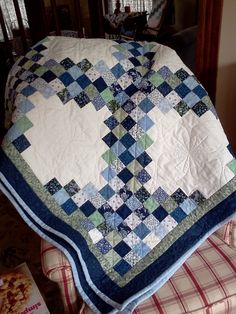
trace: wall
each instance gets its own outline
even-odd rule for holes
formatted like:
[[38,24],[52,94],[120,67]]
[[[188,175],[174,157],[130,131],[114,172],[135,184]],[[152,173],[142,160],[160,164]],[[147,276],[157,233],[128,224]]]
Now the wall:
[[232,146],[235,154],[236,154],[236,34],[235,36],[236,28],[236,0],[224,0],[221,32],[220,39],[219,55],[218,66],[217,87],[216,98],[216,108],[225,131]]
[[175,12],[175,28],[179,31],[187,28],[197,24],[197,0],[174,0]]

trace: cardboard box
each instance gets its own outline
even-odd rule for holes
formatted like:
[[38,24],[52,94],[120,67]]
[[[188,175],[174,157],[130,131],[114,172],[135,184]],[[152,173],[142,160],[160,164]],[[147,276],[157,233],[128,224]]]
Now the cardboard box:
[[43,299],[28,267],[26,263],[23,263],[8,273],[0,274],[0,313],[3,314],[50,314],[50,313]]

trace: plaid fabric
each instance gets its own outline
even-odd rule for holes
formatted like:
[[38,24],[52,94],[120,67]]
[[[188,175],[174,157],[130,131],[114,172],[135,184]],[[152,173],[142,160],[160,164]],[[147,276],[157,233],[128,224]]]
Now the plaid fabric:
[[137,307],[134,313],[136,314],[173,313],[177,314],[188,313],[201,313],[216,314],[236,313],[236,252],[227,246],[218,238],[214,234],[207,240],[201,246],[183,265],[161,289],[148,300]]
[[41,244],[41,258],[42,268],[45,275],[51,280],[58,283],[60,290],[65,310],[65,312],[70,314],[77,313],[82,304],[81,300],[78,296],[77,292],[75,288],[72,274],[70,265],[68,260],[62,252],[49,243],[42,239]]
[[[236,313],[236,250],[233,250],[220,239],[216,235],[212,235],[208,240],[203,243],[200,247],[184,264],[161,289],[146,301],[139,305],[132,314],[181,314],[185,313],[204,314],[227,314]],[[93,313],[84,303],[79,313],[82,314],[91,314]],[[62,254],[58,252],[54,250],[54,254]],[[52,268],[47,266],[48,271]],[[55,268],[55,258],[53,266]]]
[[218,230],[216,232],[217,235],[222,239],[229,245],[232,247],[236,248],[236,219],[232,220],[228,223],[222,227]]

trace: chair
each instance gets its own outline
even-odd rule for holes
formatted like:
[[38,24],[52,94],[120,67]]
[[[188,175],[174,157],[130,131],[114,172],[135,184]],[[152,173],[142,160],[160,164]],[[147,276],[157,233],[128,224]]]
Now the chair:
[[169,10],[172,6],[173,0],[153,0],[152,10],[147,20],[147,23],[142,27],[138,27],[136,33],[136,40],[156,41],[157,37],[160,33],[167,18],[168,18],[168,14]]
[[125,13],[119,13],[117,16],[113,14],[105,16],[105,32],[109,34],[119,34],[118,38],[130,40],[146,40],[150,41],[155,40],[161,29],[165,21],[170,8],[172,4],[173,0],[153,0],[153,4],[151,12],[147,20],[147,12],[134,12],[129,14]]
[[[197,314],[231,314],[236,313],[236,219],[231,221],[209,237],[168,281],[168,282],[146,301],[142,303],[134,310],[133,314],[182,314],[186,313]],[[64,254],[42,239],[41,246],[41,258],[43,270],[46,276],[50,279],[58,283],[65,308],[65,313],[90,314],[94,313],[81,300],[76,291],[74,284],[70,265]]]
[[191,38],[194,37],[194,41],[196,41],[196,30],[198,22],[196,13],[198,9],[198,1],[170,0],[157,0],[154,5],[156,5],[152,10],[150,15],[144,28],[139,30],[136,35],[136,40],[154,41],[172,47],[175,51],[176,49],[175,45],[176,41],[182,41],[183,47],[190,44]]
[[103,17],[104,27],[105,34],[106,34],[109,39],[119,39],[120,37],[121,26],[124,20],[127,18],[128,14],[129,13],[121,12],[118,14],[108,14]]
[[120,32],[120,37],[124,39],[132,40],[136,40],[138,38],[138,34],[145,28],[147,21],[147,13],[145,10],[144,12],[140,12],[134,13],[131,15],[130,15],[122,22]]

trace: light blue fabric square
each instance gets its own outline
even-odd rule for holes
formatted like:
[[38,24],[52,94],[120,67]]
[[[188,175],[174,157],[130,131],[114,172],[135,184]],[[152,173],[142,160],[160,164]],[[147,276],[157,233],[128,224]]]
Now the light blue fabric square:
[[138,51],[138,53],[139,51],[141,55],[145,53],[145,52],[149,52],[147,51],[145,51],[145,47],[142,46],[137,49]]
[[144,151],[142,147],[136,142],[137,143],[135,143],[129,148],[129,152],[136,158],[141,155]]
[[107,182],[108,182],[113,179],[116,175],[116,172],[115,171],[110,168],[112,167],[108,167],[102,171],[101,174]]
[[96,195],[98,191],[97,190],[92,183],[88,183],[82,190],[87,198],[89,199]]
[[10,142],[12,142],[16,139],[21,135],[22,135],[22,132],[18,129],[16,125],[13,125],[8,131],[6,135],[7,139],[8,138]]
[[179,205],[187,215],[191,213],[197,206],[195,202],[192,199],[188,198],[186,199],[185,199],[183,203]]
[[73,98],[80,94],[82,91],[82,89],[77,82],[74,82],[70,84],[67,88],[67,90],[68,90],[70,94]]
[[83,75],[83,73],[81,69],[76,65],[72,66],[72,67],[68,69],[68,71],[73,78],[74,79],[76,80],[79,76]]
[[24,99],[26,100],[21,101],[18,106],[19,110],[23,113],[26,113],[33,109],[35,107],[28,99]]
[[122,93],[117,94],[115,98],[115,99],[118,103],[122,105],[129,99],[128,95],[124,92],[120,92]]
[[183,82],[190,90],[193,90],[195,87],[199,85],[199,84],[196,80],[196,79],[191,76],[187,77]]
[[183,100],[185,101],[183,102],[186,102],[189,107],[192,108],[196,103],[200,101],[200,99],[195,93],[191,92],[189,93],[185,96]]
[[61,205],[67,201],[70,197],[68,193],[62,188],[63,189],[61,189],[53,195],[54,198],[59,205]]
[[212,112],[218,121],[219,118],[214,106],[211,106],[210,109],[211,113]]
[[123,219],[116,213],[106,213],[105,217],[106,223],[112,227],[114,230],[121,222],[122,224]]
[[48,85],[48,83],[43,80],[44,79],[39,78],[35,80],[31,85],[35,88],[41,93],[42,93],[45,98],[48,98],[52,96],[57,93]]
[[154,230],[155,235],[160,239],[160,240],[164,238],[168,232],[164,226],[160,223]]
[[116,80],[115,76],[114,76],[110,70],[102,74],[102,77],[108,86],[109,86],[115,82]]
[[131,44],[133,43],[129,43],[128,42],[121,44],[128,50],[132,49],[135,47]]
[[93,102],[92,102],[96,110],[97,111],[98,111],[105,106],[106,103],[105,102],[101,96],[99,95],[93,99]]
[[46,86],[46,87],[39,91],[44,95],[44,97],[48,99],[50,97],[56,94],[56,93],[50,86]]
[[141,118],[138,122],[138,124],[144,131],[148,131],[154,124],[152,120],[146,115],[145,116]]
[[128,207],[133,211],[142,206],[142,203],[133,195],[125,202]]
[[55,60],[51,59],[47,60],[49,61],[45,61],[47,62],[43,65],[46,67],[50,69],[54,66],[57,66],[58,64]]
[[144,239],[150,232],[150,231],[146,226],[144,223],[140,223],[134,230],[134,231],[139,238]]
[[133,249],[133,250],[136,254],[142,258],[148,254],[151,250],[151,248],[144,243],[142,242],[140,242],[140,243],[136,245]]
[[48,84],[41,78],[37,78],[36,80],[31,83],[31,86],[35,87],[36,89],[40,91],[44,89]]
[[141,77],[137,77],[133,83],[138,89],[140,89],[142,85],[142,80],[144,79],[140,76]]
[[172,107],[168,101],[167,99],[163,98],[163,100],[159,102],[156,103],[157,107],[161,110],[161,112],[165,114],[165,113],[169,112],[172,108]]
[[126,149],[123,144],[119,141],[118,141],[114,144],[113,144],[111,148],[112,152],[118,156],[122,154]]
[[93,67],[101,74],[102,74],[108,71],[109,71],[109,69],[105,62],[101,60],[102,61],[100,61]]
[[32,75],[32,73],[28,71],[26,71],[22,73],[20,77],[21,80],[25,80],[28,76]]
[[118,61],[125,60],[126,58],[125,54],[124,54],[121,52],[114,52],[113,55]]
[[154,105],[147,97],[141,101],[139,105],[140,108],[146,113],[148,113],[154,106]]

